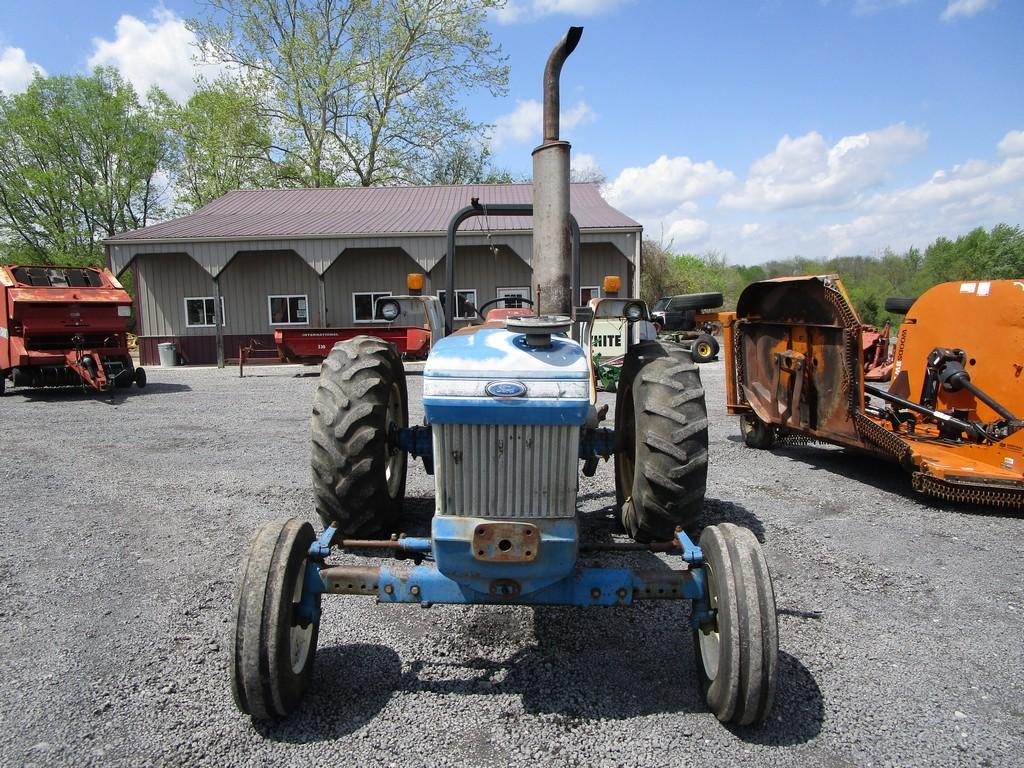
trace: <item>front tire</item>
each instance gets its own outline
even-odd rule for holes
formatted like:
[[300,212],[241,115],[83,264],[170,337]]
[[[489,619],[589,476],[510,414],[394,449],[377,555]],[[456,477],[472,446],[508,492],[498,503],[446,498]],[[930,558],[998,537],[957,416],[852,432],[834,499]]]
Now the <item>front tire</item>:
[[677,526],[690,527],[701,513],[705,493],[708,457],[707,410],[699,373],[688,352],[678,345],[645,340],[630,349],[623,364],[616,400],[615,429],[621,440],[615,455],[616,496],[623,526],[629,535],[639,541],[670,540]]
[[134,380],[137,387],[141,389],[145,387],[147,382],[147,375],[145,370],[141,367],[136,367],[134,374]]
[[403,365],[394,347],[380,339],[362,336],[336,344],[323,363],[312,412],[312,472],[317,511],[326,526],[335,525],[343,537],[391,532],[397,522],[404,498],[408,455],[389,446],[388,435],[391,428],[404,428],[408,423],[408,399]]
[[319,622],[300,623],[296,610],[301,599],[309,549],[315,538],[312,525],[294,518],[283,518],[267,522],[254,536],[242,565],[242,572],[235,599],[235,633],[230,665],[233,698],[239,710],[255,719],[268,719],[287,716],[298,707],[311,680],[318,637]]
[[778,633],[775,600],[771,577],[761,547],[751,531],[729,523],[705,528],[699,542],[705,558],[703,568],[707,578],[708,606],[714,613],[711,621],[694,630],[694,645],[698,678],[708,706],[720,721],[748,725],[764,722],[770,712],[776,691],[778,656]]

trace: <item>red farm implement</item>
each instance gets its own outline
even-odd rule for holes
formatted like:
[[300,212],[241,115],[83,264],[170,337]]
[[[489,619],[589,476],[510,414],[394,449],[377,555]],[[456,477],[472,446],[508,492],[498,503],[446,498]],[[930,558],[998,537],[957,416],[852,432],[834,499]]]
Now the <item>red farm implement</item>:
[[132,299],[109,271],[88,267],[32,266],[0,265],[0,298],[4,307],[0,313],[0,394],[9,378],[18,387],[88,386],[97,391],[130,386],[133,381],[141,388],[146,383],[145,370],[134,367],[127,343],[127,322],[131,313]]

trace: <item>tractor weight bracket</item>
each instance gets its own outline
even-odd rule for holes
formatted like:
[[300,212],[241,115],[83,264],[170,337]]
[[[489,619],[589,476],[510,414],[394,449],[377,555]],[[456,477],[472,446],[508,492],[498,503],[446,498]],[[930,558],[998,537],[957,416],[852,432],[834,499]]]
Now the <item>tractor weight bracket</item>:
[[613,429],[603,427],[586,429],[581,430],[579,449],[579,459],[586,460],[599,457],[608,460],[615,452],[617,441],[617,435]]
[[389,447],[409,453],[413,458],[433,458],[432,430],[430,426],[416,426],[400,428],[392,425],[388,438]]

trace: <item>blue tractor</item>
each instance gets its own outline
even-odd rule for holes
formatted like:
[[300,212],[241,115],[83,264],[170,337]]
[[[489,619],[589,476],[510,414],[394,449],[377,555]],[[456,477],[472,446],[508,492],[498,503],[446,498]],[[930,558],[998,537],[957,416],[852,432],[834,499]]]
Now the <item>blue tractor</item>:
[[[367,594],[382,603],[626,606],[640,600],[690,599],[697,676],[710,709],[723,722],[759,723],[767,717],[774,698],[778,650],[774,591],[760,544],[748,529],[729,524],[707,526],[696,543],[687,535],[702,511],[707,473],[708,421],[700,374],[686,349],[657,340],[647,307],[639,300],[605,297],[573,311],[570,301],[578,276],[578,233],[568,209],[568,143],[558,139],[558,79],[561,66],[580,38],[581,28],[572,28],[551,53],[545,73],[545,142],[534,153],[534,276],[544,315],[492,310],[480,324],[452,332],[452,305],[445,307],[448,335],[433,346],[423,372],[424,425],[410,425],[404,366],[393,345],[365,336],[338,343],[323,364],[312,415],[312,470],[318,512],[326,527],[318,535],[308,522],[292,518],[269,521],[253,536],[236,596],[231,676],[238,709],[258,719],[283,717],[295,710],[312,680],[323,594]],[[577,507],[578,473],[593,474],[600,459],[614,459],[617,504],[623,527],[636,543],[590,544],[581,541]],[[628,323],[630,341],[616,395],[614,429],[600,426],[605,413],[597,408],[589,335],[596,319],[621,318]],[[422,461],[435,480],[436,504],[429,538],[394,535],[401,515],[409,456]],[[679,568],[584,567],[577,559],[582,549],[631,549],[677,553]],[[373,566],[327,563],[332,548],[391,550],[397,557]],[[448,296],[454,296],[454,230],[480,206],[469,206],[449,226]],[[402,298],[387,298],[379,308],[382,317],[395,319],[403,310]]]

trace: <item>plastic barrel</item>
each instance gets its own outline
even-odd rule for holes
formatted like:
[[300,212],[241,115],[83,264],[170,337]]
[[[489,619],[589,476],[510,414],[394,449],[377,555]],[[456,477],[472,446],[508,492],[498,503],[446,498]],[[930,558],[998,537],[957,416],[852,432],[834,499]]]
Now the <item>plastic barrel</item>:
[[178,365],[177,352],[176,343],[172,342],[158,343],[158,350],[161,367],[173,367]]

